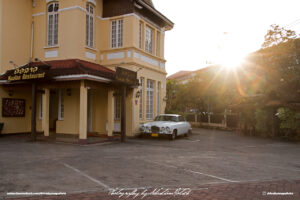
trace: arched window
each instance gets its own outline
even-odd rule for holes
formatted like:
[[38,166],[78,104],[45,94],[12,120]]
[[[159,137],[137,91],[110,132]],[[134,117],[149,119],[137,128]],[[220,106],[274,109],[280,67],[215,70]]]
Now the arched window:
[[92,4],[91,3],[87,3],[86,8],[87,12],[86,17],[86,46],[90,47],[94,47],[94,8]]
[[48,30],[47,42],[48,46],[53,46],[58,44],[58,12],[59,6],[58,2],[53,2],[48,5],[48,22],[47,26]]

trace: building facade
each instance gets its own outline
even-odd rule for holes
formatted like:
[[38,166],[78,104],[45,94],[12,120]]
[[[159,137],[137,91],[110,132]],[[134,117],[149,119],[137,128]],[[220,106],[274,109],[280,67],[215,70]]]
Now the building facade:
[[[36,130],[49,137],[50,133],[79,135],[79,139],[83,140],[87,138],[88,133],[104,134],[110,136],[121,129],[120,123],[122,106],[120,93],[123,83],[116,80],[116,68],[120,67],[137,73],[138,86],[127,86],[125,103],[126,107],[126,136],[135,136],[138,132],[139,124],[153,119],[156,115],[164,112],[166,102],[163,100],[166,94],[166,75],[164,53],[164,41],[165,31],[173,29],[173,23],[167,18],[155,9],[152,0],[19,0],[0,0],[0,70],[1,76],[0,85],[1,109],[0,122],[4,123],[2,134],[31,132],[32,128],[32,113],[36,111]],[[37,92],[35,99],[33,95],[33,82],[35,82]],[[43,72],[42,68],[46,66],[47,71]],[[48,75],[52,77],[47,79]]]

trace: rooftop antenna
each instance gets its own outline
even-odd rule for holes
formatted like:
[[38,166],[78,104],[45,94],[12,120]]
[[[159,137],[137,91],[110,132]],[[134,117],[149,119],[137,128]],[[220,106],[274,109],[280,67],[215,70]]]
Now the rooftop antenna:
[[18,65],[14,63],[15,62],[11,60],[11,61],[8,62],[11,64],[16,68],[20,67]]
[[34,58],[35,63],[36,62],[40,62],[44,64],[45,65],[50,67],[50,65],[43,61],[37,58]]

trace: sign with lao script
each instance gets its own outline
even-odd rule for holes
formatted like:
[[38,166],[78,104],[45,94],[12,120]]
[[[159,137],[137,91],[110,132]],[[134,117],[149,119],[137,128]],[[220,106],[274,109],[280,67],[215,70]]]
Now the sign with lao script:
[[25,100],[23,99],[4,98],[2,98],[2,99],[2,117],[25,117]]
[[137,77],[137,72],[132,71],[124,68],[118,67],[116,69],[116,73],[115,77],[116,81],[117,81],[130,85],[135,86],[139,85],[139,83]]
[[27,66],[20,67],[13,70],[11,70],[7,71],[7,80],[11,82],[14,81],[21,81],[32,80],[41,79],[45,79],[47,74],[47,70],[49,69],[49,66],[33,66],[25,65]]

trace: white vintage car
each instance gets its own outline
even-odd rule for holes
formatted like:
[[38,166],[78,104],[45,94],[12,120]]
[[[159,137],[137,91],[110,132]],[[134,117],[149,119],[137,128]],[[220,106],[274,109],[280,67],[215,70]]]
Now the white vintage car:
[[188,133],[192,133],[192,129],[190,123],[186,121],[185,117],[180,115],[172,114],[161,114],[163,115],[158,115],[153,122],[151,122],[145,123],[140,125],[140,128],[142,135],[150,135],[153,137],[157,137],[160,135],[168,135],[170,140],[174,140],[177,136],[182,135],[188,136]]

